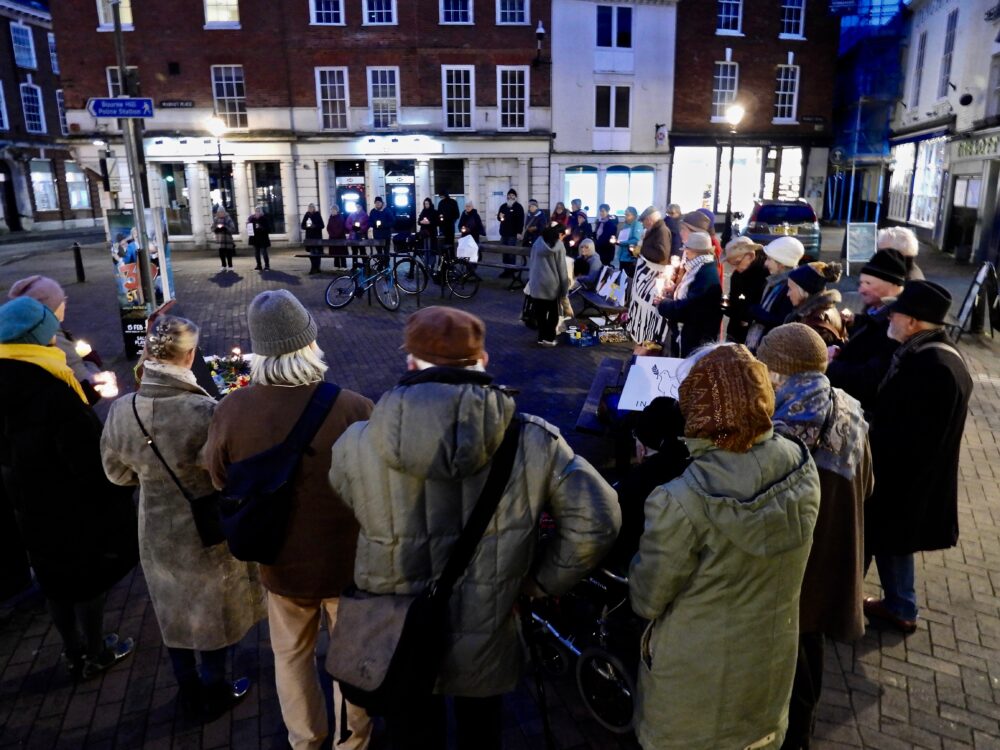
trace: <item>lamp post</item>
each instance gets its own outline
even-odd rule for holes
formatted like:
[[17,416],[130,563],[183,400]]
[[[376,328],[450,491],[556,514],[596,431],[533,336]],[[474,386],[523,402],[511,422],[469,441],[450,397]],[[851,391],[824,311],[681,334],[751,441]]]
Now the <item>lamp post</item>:
[[221,144],[221,138],[228,129],[226,124],[219,116],[214,116],[207,121],[207,127],[209,131],[217,140],[217,148],[218,182],[221,206],[229,213],[230,210],[223,184],[224,177]]
[[730,150],[726,220],[726,226],[722,240],[725,245],[732,237],[732,196],[736,130],[745,115],[745,108],[738,104],[732,104],[726,109],[725,116],[726,120],[730,126]]

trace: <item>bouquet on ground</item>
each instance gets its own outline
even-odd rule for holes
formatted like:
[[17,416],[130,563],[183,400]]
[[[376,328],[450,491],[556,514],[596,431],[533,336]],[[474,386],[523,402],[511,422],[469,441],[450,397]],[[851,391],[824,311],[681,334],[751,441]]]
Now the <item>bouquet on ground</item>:
[[213,379],[221,395],[225,395],[236,389],[245,387],[250,384],[250,355],[242,353],[239,347],[235,347],[228,356],[209,355],[204,358]]

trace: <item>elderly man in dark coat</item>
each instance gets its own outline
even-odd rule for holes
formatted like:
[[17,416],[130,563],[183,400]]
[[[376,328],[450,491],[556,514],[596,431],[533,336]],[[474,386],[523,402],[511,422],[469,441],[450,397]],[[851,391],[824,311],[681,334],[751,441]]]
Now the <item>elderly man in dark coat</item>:
[[671,251],[671,233],[664,222],[662,212],[654,206],[648,206],[638,218],[645,230],[640,245],[640,254],[648,260],[661,265],[669,262]]
[[910,281],[897,300],[889,305],[889,336],[900,343],[878,393],[872,424],[871,441],[876,481],[874,496],[866,505],[866,553],[875,559],[884,594],[883,599],[865,599],[864,614],[908,634],[916,628],[917,610],[914,580],[914,552],[951,548],[958,541],[958,471],[960,447],[973,385],[966,363],[942,327],[951,304],[951,296],[941,285],[925,281]]

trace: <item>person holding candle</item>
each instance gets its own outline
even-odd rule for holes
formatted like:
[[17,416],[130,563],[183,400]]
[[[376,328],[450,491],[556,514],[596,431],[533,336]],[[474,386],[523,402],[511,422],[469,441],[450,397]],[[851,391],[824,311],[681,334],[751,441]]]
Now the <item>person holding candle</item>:
[[610,265],[614,257],[618,230],[618,219],[610,210],[610,206],[606,203],[599,206],[598,220],[593,233],[597,253],[603,265]]
[[667,300],[657,295],[652,301],[661,316],[670,320],[672,330],[679,329],[679,356],[686,357],[702,345],[718,341],[722,315],[721,303],[722,291],[715,268],[713,246],[710,236],[704,232],[692,232],[683,246],[684,252],[683,274]]
[[726,245],[725,256],[726,262],[732,270],[726,309],[726,314],[729,320],[726,332],[728,340],[735,343],[745,343],[751,322],[750,308],[760,302],[767,282],[768,272],[765,266],[766,257],[763,252],[763,246],[753,242],[749,237],[741,236],[733,239]]
[[476,209],[473,201],[466,201],[463,212],[459,220],[459,232],[461,236],[471,236],[478,246],[481,236],[485,234],[485,229],[481,217]]
[[233,269],[233,259],[235,252],[235,244],[232,237],[236,232],[236,225],[223,207],[219,207],[215,215],[212,230],[218,240],[219,248],[219,255],[223,270]]
[[[264,212],[263,206],[258,205],[248,221],[248,232],[250,244],[254,247],[256,263],[255,270],[270,270],[269,261],[270,233],[270,223]],[[263,259],[263,269],[260,263]]]
[[[346,221],[346,227],[350,239],[358,240],[367,238],[369,226],[369,216],[366,210],[364,201],[359,199],[356,204],[355,210],[348,214]],[[360,247],[355,247],[351,249],[357,258],[365,254],[364,249]]]
[[[517,246],[519,235],[523,232],[525,216],[523,207],[517,200],[517,192],[512,187],[507,193],[505,202],[498,210],[497,219],[500,223],[499,233],[502,245]],[[512,265],[516,262],[516,257],[512,254],[504,254],[502,258],[503,264]],[[501,278],[513,277],[514,271],[506,269],[500,274]]]
[[525,218],[522,246],[530,248],[534,242],[540,235],[547,223],[547,218],[544,211],[540,209],[536,199],[530,199],[528,202],[528,211]]
[[[305,233],[305,240],[322,240],[322,235],[324,224],[321,213],[317,211],[315,204],[310,203],[304,216],[301,222],[301,228]],[[310,274],[318,274],[320,271],[320,261],[318,257],[312,257],[310,260]],[[310,248],[309,253],[314,256],[322,255],[322,248]]]
[[193,322],[166,314],[155,321],[146,338],[142,376],[138,392],[115,401],[110,410],[100,445],[104,469],[111,482],[130,488],[138,484],[140,517],[139,543],[142,568],[152,605],[180,690],[181,705],[192,718],[209,722],[244,698],[251,682],[246,677],[231,682],[226,676],[227,653],[267,612],[257,564],[235,560],[221,537],[208,547],[200,535],[190,498],[202,498],[213,493],[212,481],[201,457],[216,403],[198,384],[191,369],[195,361],[199,332]]
[[440,220],[440,226],[443,243],[446,247],[450,247],[454,245],[455,239],[456,223],[460,217],[460,213],[457,201],[446,191],[441,191],[441,196],[437,208]]
[[636,259],[638,253],[637,248],[643,237],[645,229],[638,219],[638,211],[634,206],[628,206],[625,211],[623,226],[618,230],[617,247],[615,261],[616,265],[627,273],[630,279],[635,273]]
[[550,222],[556,222],[565,227],[569,226],[570,216],[565,206],[564,202],[560,201],[556,203],[556,204],[549,219]]
[[396,218],[395,213],[392,208],[385,205],[381,197],[376,197],[373,202],[373,208],[368,217],[369,228],[371,226],[373,239],[385,241],[387,249],[389,246],[389,241],[391,240]]
[[427,268],[433,271],[437,263],[438,247],[438,229],[440,221],[440,215],[429,197],[424,199],[422,209],[417,222],[419,234],[424,250],[424,261]]
[[[342,240],[346,238],[347,232],[345,216],[341,213],[339,205],[335,204],[330,208],[330,215],[327,221],[326,227],[328,239],[333,240]],[[337,256],[333,262],[335,267],[341,268],[345,267],[346,263],[343,257],[346,253],[346,248],[341,248],[329,247],[329,254]]]
[[787,280],[790,273],[799,263],[805,252],[804,245],[795,237],[783,236],[772,241],[762,249],[766,257],[765,267],[770,274],[760,303],[750,306],[750,315],[753,319],[748,332],[746,344],[751,351],[755,352],[765,334],[773,328],[784,323],[793,306],[787,294]]

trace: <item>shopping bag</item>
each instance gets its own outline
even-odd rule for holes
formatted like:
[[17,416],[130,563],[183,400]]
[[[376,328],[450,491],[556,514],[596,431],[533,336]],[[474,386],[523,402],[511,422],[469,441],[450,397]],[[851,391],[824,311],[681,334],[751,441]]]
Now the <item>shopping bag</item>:
[[475,241],[471,236],[465,235],[459,241],[456,250],[456,257],[472,263],[478,263],[479,257],[479,253],[478,246]]

